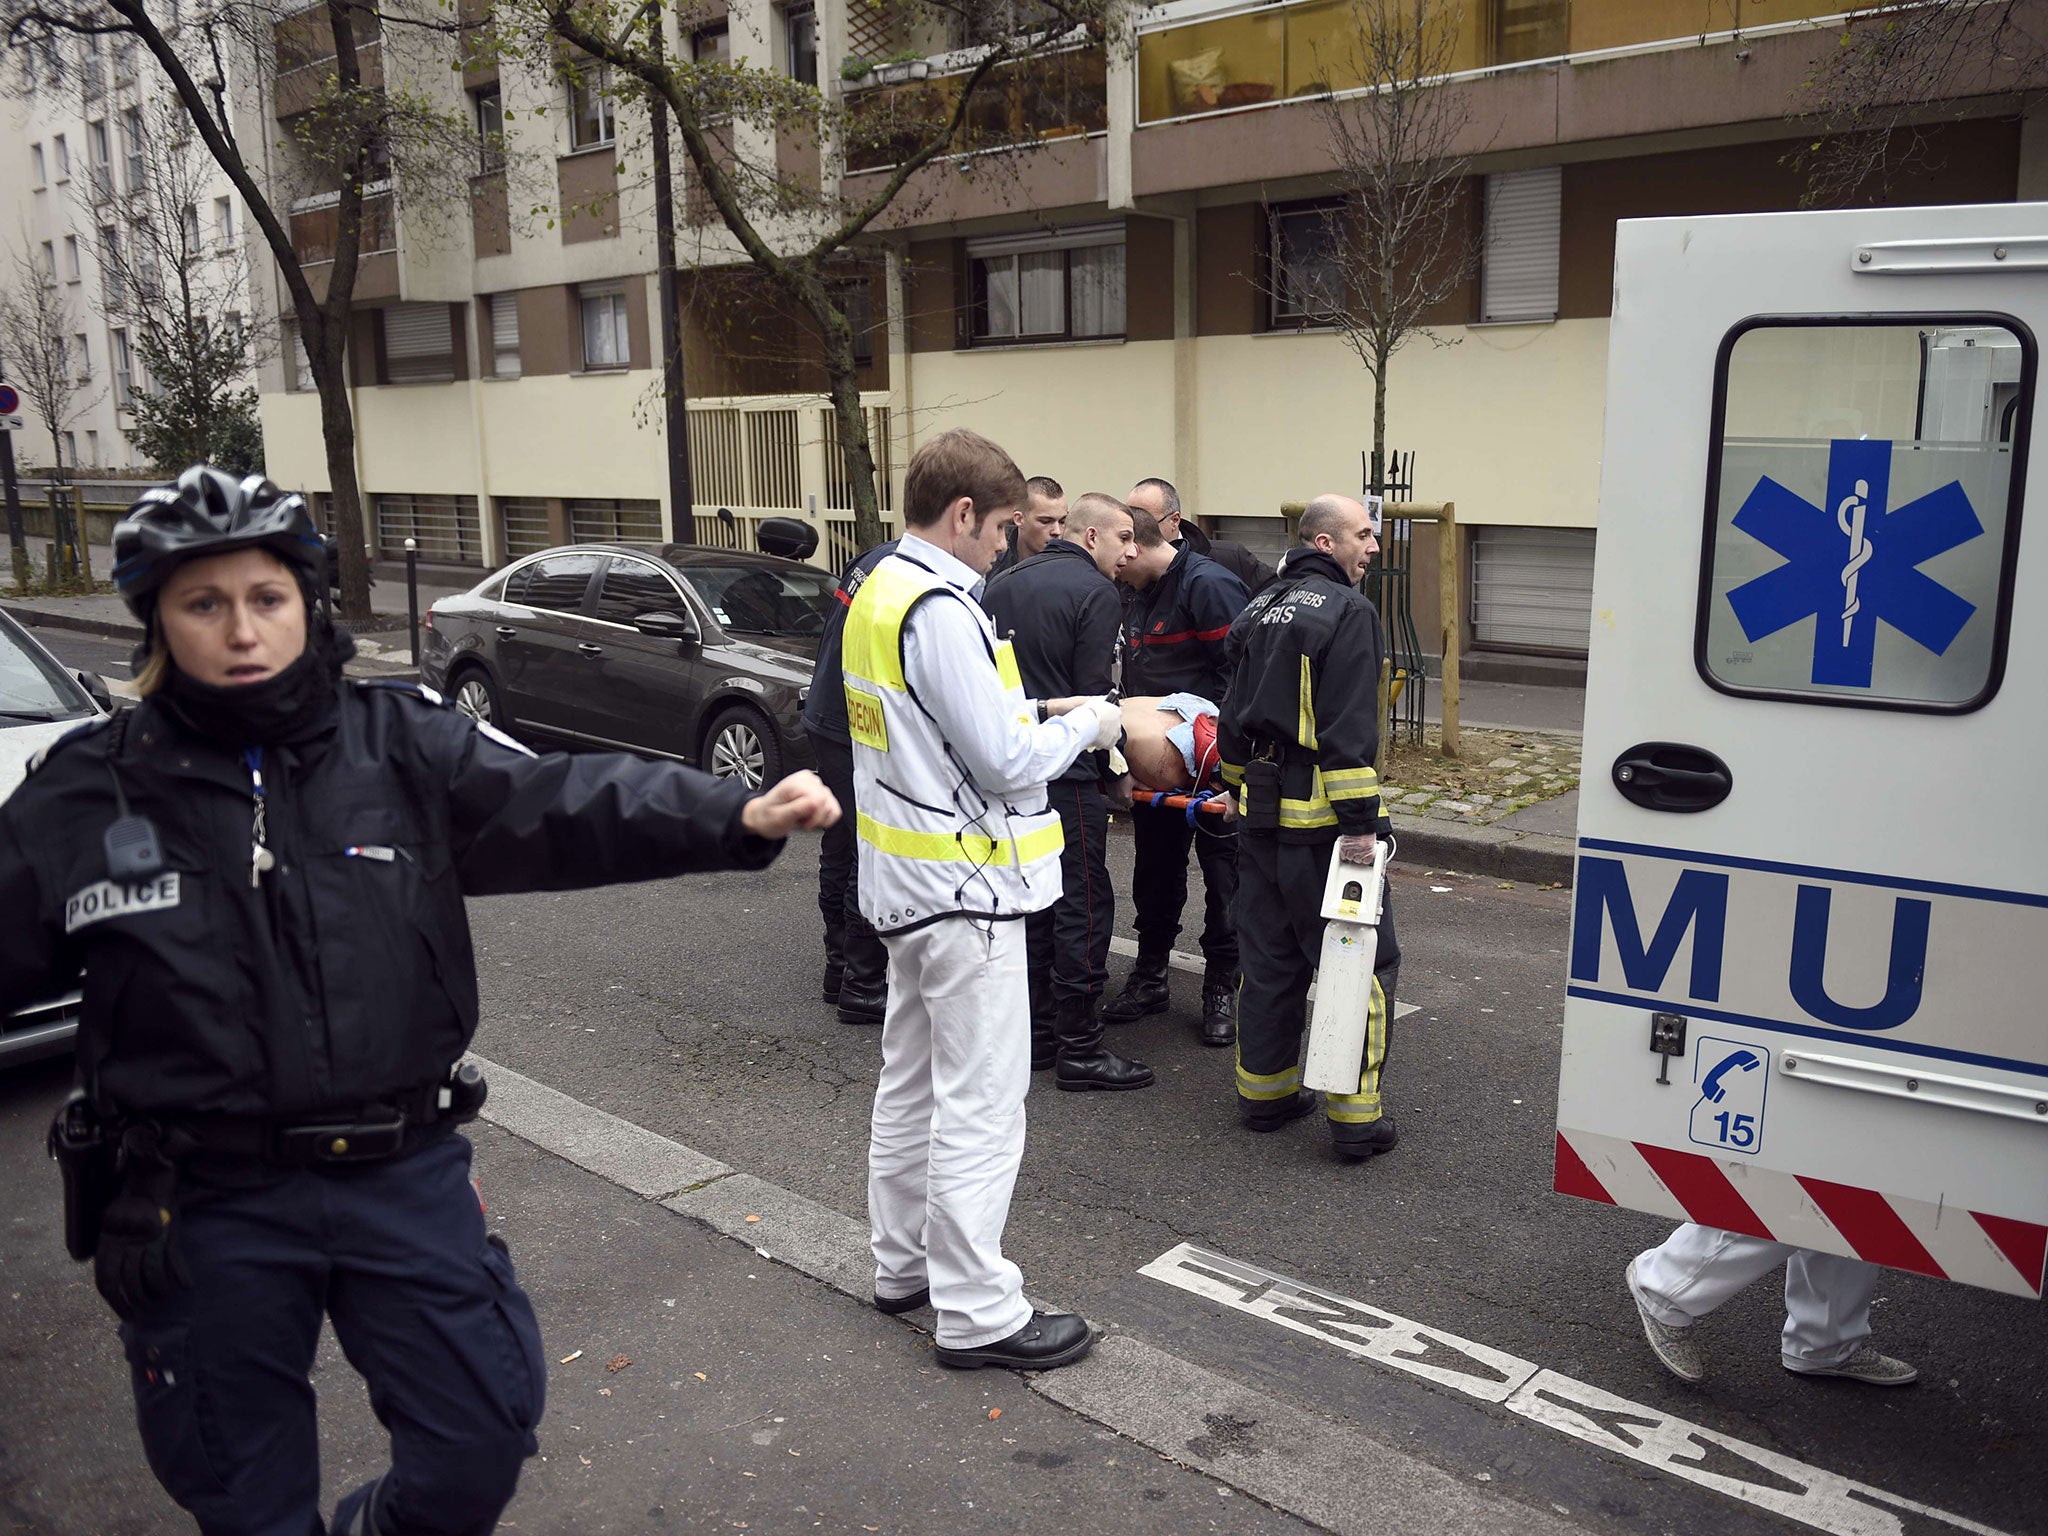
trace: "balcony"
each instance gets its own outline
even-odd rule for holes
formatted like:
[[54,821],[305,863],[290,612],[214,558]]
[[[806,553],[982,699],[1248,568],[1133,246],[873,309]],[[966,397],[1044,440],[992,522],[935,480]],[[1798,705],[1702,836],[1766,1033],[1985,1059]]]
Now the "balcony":
[[[1087,135],[1107,129],[1107,57],[1103,47],[1086,45],[1000,65],[977,91],[964,126],[965,150],[983,150]],[[856,128],[847,150],[848,171],[858,173],[896,165],[923,145],[932,125],[949,120],[969,71],[861,91],[848,100]]]
[[[333,262],[338,220],[338,197],[331,195],[294,209],[291,215],[291,234],[295,253],[302,265],[309,266]],[[362,258],[396,250],[395,221],[391,194],[387,190],[364,198],[360,251]]]
[[[277,22],[272,29],[277,73],[274,88],[274,112],[278,121],[286,121],[311,107],[332,88],[336,73],[334,37],[328,12],[323,8],[300,11]],[[373,10],[359,10],[354,25],[358,64],[364,87],[381,89],[384,82],[380,19]]]
[[[1226,11],[1177,24],[1168,19],[1141,32],[1138,49],[1139,123],[1147,124],[1358,89],[1365,84],[1357,66],[1355,9],[1344,0],[1302,0],[1296,3]],[[1465,0],[1446,73],[1459,75],[1509,69],[1536,61],[1695,39],[1701,35],[1701,9],[1696,0]],[[1745,32],[1840,14],[1844,0],[1746,0],[1739,12]]]

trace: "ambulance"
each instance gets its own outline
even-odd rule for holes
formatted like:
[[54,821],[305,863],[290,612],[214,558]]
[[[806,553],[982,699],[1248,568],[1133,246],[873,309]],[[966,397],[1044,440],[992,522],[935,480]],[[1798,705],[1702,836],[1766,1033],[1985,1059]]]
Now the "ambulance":
[[2038,1299],[2048,1258],[2048,484],[2029,462],[2048,305],[2048,203],[1645,220],[1619,225],[1555,1174],[1558,1192]]

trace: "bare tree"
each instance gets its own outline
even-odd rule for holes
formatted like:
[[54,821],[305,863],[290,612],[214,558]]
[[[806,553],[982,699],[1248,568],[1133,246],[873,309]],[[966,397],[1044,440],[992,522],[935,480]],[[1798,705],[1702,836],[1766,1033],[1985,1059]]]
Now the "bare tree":
[[126,146],[129,165],[141,175],[120,205],[116,239],[98,241],[101,313],[123,331],[144,371],[147,387],[115,373],[115,386],[137,418],[135,442],[160,472],[173,475],[195,461],[211,462],[244,473],[261,467],[261,445],[250,368],[274,355],[274,330],[251,326],[251,277],[246,247],[240,240],[209,239],[206,224],[216,169],[175,98],[159,97],[141,106],[128,126],[137,139]]
[[[624,102],[663,101],[701,197],[774,293],[817,333],[858,543],[868,546],[882,537],[874,457],[859,397],[855,326],[848,313],[851,278],[879,255],[877,232],[884,215],[909,216],[943,186],[933,162],[943,155],[974,152],[963,168],[984,181],[1010,174],[1063,113],[1098,111],[1103,103],[1063,82],[1077,56],[1099,57],[1113,0],[908,0],[872,10],[890,17],[903,53],[919,55],[960,47],[968,61],[958,73],[906,87],[829,94],[770,68],[677,56],[652,42],[674,15],[688,22],[694,13],[667,0],[507,0],[494,15],[500,38],[539,68],[602,84]],[[816,146],[816,169],[794,168],[771,146],[796,140]],[[746,148],[750,133],[772,147],[766,155]]]
[[1481,259],[1464,158],[1455,151],[1468,123],[1462,100],[1442,80],[1453,68],[1463,6],[1450,0],[1354,0],[1349,33],[1334,57],[1318,60],[1325,79],[1342,91],[1317,100],[1335,170],[1336,196],[1320,208],[1275,216],[1267,238],[1275,257],[1259,281],[1279,315],[1336,327],[1373,379],[1372,488],[1384,489],[1386,406],[1390,360],[1413,337],[1453,344],[1430,329],[1429,320],[1471,280]]
[[1806,206],[1842,206],[1864,198],[1881,198],[1889,176],[1925,163],[1929,127],[1961,117],[1971,98],[2033,93],[2048,85],[2048,8],[2038,0],[1926,0],[1922,3],[1885,5],[1851,15],[1790,102],[1791,113],[1811,129],[1789,160],[1806,178]]
[[[11,256],[8,286],[0,292],[0,360],[4,360],[8,378],[19,386],[30,409],[51,438],[54,480],[62,482],[66,469],[63,453],[63,433],[97,398],[100,392],[82,373],[86,359],[76,356],[71,345],[80,319],[52,273],[46,270],[25,245]],[[16,587],[27,586],[24,551],[14,550]]]
[[[199,9],[168,32],[141,0],[0,0],[0,18],[8,43],[82,71],[94,67],[102,38],[143,48],[161,71],[180,110],[239,195],[277,266],[320,401],[333,530],[339,543],[342,613],[364,619],[370,611],[363,519],[346,363],[357,279],[371,234],[388,237],[399,209],[431,230],[465,205],[478,138],[465,113],[447,102],[450,58],[477,29],[438,0],[323,0],[309,8],[290,0],[233,0]],[[251,142],[241,136],[241,120],[263,125]],[[294,239],[293,216],[316,204]],[[76,48],[48,49],[52,40],[76,41]]]

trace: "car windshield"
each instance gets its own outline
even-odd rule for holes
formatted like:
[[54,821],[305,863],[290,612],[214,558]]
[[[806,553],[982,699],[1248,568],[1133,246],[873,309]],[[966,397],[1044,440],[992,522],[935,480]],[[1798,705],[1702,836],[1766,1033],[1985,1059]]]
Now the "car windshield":
[[813,637],[820,635],[834,599],[835,582],[827,573],[796,565],[787,566],[691,564],[680,570],[723,628],[739,633]]
[[81,718],[94,714],[94,708],[82,689],[52,660],[22,640],[12,628],[0,625],[0,727]]

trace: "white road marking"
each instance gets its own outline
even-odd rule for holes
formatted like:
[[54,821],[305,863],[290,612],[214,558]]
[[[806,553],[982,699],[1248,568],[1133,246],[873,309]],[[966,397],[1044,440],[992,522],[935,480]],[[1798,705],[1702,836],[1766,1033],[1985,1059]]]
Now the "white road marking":
[[1151,1278],[1331,1344],[1355,1356],[1434,1382],[1634,1461],[1835,1536],[1905,1536],[1907,1514],[1979,1536],[2003,1536],[1993,1528],[1834,1474],[1626,1399],[1485,1346],[1192,1245],[1181,1244],[1139,1270]]
[[[1201,975],[1206,973],[1207,965],[1202,956],[1176,950],[1169,953],[1169,968],[1190,974]],[[1135,958],[1139,952],[1135,940],[1114,934],[1109,941],[1110,952],[1128,958]],[[1420,1005],[1396,999],[1394,1018],[1398,1020],[1420,1010]],[[1312,984],[1308,996],[1313,999],[1314,989]]]

